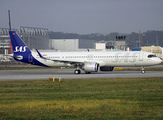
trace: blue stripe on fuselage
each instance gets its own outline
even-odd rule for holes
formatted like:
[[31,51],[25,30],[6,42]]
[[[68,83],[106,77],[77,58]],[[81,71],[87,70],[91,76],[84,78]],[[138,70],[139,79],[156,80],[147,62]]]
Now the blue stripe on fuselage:
[[49,66],[48,66],[35,59],[32,55],[32,54],[19,53],[18,55],[14,55],[14,56],[18,56],[19,58],[19,56],[23,58],[22,59],[16,58],[15,59],[15,60],[26,63],[34,65],[42,66],[47,67],[51,67]]

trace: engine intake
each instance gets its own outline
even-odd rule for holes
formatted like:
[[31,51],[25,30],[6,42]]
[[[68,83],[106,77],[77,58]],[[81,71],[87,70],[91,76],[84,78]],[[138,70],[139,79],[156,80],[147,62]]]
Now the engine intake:
[[97,72],[99,67],[99,64],[97,63],[93,63],[89,62],[91,63],[87,63],[83,66],[83,70],[86,72]]

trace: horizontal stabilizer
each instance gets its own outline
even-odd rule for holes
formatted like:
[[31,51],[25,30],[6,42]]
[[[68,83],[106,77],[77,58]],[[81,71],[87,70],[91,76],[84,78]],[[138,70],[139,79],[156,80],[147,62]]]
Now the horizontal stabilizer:
[[10,58],[15,58],[19,60],[23,59],[23,56],[19,55],[15,56],[12,54],[7,54],[9,55],[4,55]]

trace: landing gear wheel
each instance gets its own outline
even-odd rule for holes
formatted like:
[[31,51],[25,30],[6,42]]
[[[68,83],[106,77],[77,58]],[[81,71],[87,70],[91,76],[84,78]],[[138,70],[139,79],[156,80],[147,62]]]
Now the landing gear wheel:
[[76,70],[75,69],[74,74],[80,74],[82,72],[80,70]]
[[141,73],[144,74],[145,72],[146,71],[142,70]]
[[145,73],[144,66],[141,67],[142,69],[141,73],[144,74]]
[[86,74],[90,74],[92,72],[85,72]]

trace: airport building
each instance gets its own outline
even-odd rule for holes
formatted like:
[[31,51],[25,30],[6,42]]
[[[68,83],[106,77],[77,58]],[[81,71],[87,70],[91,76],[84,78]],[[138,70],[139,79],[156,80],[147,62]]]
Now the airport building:
[[[11,45],[10,40],[9,33],[9,29],[7,28],[0,28],[0,54],[6,54],[11,53],[10,50]],[[11,29],[14,31],[18,32],[18,30],[16,29]]]
[[[17,33],[30,49],[34,49],[32,48],[39,49],[49,49],[49,42],[48,29],[44,28],[40,28],[28,27],[22,27],[22,26],[18,29],[20,30],[14,29],[11,30],[18,32]],[[12,52],[10,52],[11,42],[10,44],[9,29],[7,28],[0,28],[0,54],[8,54]]]
[[19,34],[22,39],[30,49],[49,49],[49,42],[48,29],[44,28],[27,27],[20,27],[19,32]]
[[105,49],[114,49],[125,50],[127,46],[126,41],[126,36],[122,35],[120,36],[116,36],[116,40],[114,41],[100,41],[95,43],[95,48],[98,49],[104,50]]
[[94,42],[95,44],[95,40],[78,39],[77,39],[51,39],[49,40],[50,50],[63,51],[81,51],[85,50],[84,51],[88,49],[95,49]]

